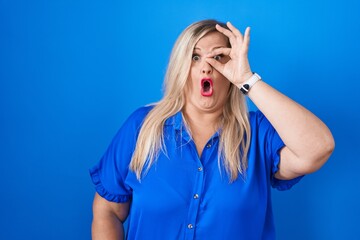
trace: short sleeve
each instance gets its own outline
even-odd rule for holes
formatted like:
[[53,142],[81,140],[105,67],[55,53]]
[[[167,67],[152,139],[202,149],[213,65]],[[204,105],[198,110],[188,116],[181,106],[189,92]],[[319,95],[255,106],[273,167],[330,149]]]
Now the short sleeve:
[[126,202],[130,200],[132,195],[132,189],[124,183],[129,171],[129,166],[133,152],[135,148],[137,137],[143,121],[147,114],[151,109],[151,107],[142,107],[132,113],[124,123],[116,134],[99,162],[89,170],[92,181],[98,194],[109,201],[120,203]]
[[280,156],[280,151],[285,145],[284,143],[274,128],[265,116],[260,111],[256,111],[256,116],[258,129],[258,133],[261,137],[259,139],[263,142],[265,149],[265,156],[270,165],[270,176],[271,186],[279,190],[287,190],[300,181],[303,176],[298,177],[290,180],[280,180],[275,178],[275,173],[279,170]]

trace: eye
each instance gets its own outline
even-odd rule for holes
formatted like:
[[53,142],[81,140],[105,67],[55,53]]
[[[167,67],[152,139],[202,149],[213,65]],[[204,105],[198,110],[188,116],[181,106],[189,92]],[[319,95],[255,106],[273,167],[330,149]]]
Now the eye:
[[199,61],[200,60],[200,56],[197,54],[193,54],[192,56],[192,60],[195,61]]
[[213,58],[218,61],[221,61],[222,57],[223,59],[223,54],[219,55],[215,55]]

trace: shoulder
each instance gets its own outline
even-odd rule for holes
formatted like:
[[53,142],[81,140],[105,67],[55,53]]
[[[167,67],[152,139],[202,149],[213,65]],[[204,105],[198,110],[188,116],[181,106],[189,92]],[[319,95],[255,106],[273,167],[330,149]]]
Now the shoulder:
[[249,113],[249,120],[252,134],[260,136],[267,138],[272,138],[273,136],[277,134],[276,131],[270,122],[263,113],[259,110],[256,111],[250,112]]
[[138,120],[143,121],[148,114],[154,107],[156,105],[148,105],[140,107],[131,113],[128,118],[129,120],[140,121]]
[[250,111],[249,114],[249,121],[251,126],[257,126],[261,124],[270,124],[266,117],[265,116],[261,111],[257,110],[255,111]]
[[123,127],[136,126],[142,125],[143,122],[146,117],[151,110],[153,109],[154,105],[147,105],[138,108],[129,115],[125,121],[123,125]]
[[148,106],[143,106],[138,108],[129,115],[123,123],[118,131],[116,135],[116,137],[127,135],[131,135],[132,137],[135,133],[136,137],[141,127],[144,120],[153,107],[153,105],[146,105]]

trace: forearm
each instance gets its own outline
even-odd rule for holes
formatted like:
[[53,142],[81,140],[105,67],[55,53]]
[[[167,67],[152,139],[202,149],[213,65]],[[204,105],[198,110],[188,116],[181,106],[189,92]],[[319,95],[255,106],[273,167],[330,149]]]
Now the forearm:
[[305,159],[309,161],[326,161],[332,151],[333,145],[333,139],[331,133],[327,127],[322,121],[309,111],[300,105],[262,81],[260,81],[254,85],[249,92],[249,97],[254,103],[264,114],[274,127],[290,151],[300,159]]
[[109,212],[108,214],[94,215],[94,218],[92,224],[92,239],[95,240],[113,240],[124,239],[124,234],[123,225],[121,221],[114,215],[111,215]]

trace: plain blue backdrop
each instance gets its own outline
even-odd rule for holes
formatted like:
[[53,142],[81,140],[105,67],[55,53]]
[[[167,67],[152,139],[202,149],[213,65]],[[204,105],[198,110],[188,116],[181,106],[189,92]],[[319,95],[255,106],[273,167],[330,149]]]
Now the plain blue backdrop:
[[91,209],[94,190],[87,170],[98,161],[117,130],[128,115],[137,107],[160,100],[162,93],[162,82],[172,45],[182,30],[192,22],[207,18],[215,18],[222,21],[231,21],[243,31],[247,25],[252,27],[251,47],[249,55],[252,69],[260,74],[266,82],[280,90],[312,111],[328,124],[336,140],[336,149],[329,161],[320,171],[306,177],[290,191],[284,192],[273,191],[273,201],[278,239],[360,239],[360,182],[359,178],[360,118],[359,105],[360,57],[360,2],[353,0],[340,1],[312,0],[292,1],[280,0],[268,1],[264,0],[228,1],[211,0],[153,1],[108,1],[82,0],[36,1],[0,0],[0,239],[90,239]]

